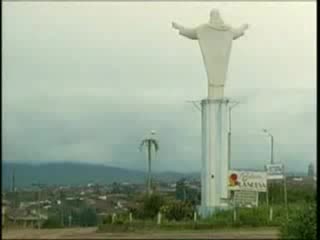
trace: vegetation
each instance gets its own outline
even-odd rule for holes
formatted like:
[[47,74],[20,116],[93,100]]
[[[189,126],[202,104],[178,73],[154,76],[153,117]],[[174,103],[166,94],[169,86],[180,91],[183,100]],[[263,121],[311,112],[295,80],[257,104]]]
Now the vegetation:
[[[302,224],[301,220],[297,220],[296,213],[300,211],[301,207],[310,205],[313,202],[300,202],[288,205],[288,212],[290,219],[289,224],[282,224],[286,221],[286,210],[283,204],[273,204],[273,218],[270,222],[269,215],[269,209],[265,204],[257,208],[242,208],[236,209],[236,220],[234,220],[234,213],[233,209],[218,212],[214,215],[204,219],[198,218],[197,222],[193,222],[193,208],[191,203],[177,200],[169,200],[159,195],[155,194],[150,197],[145,196],[142,204],[137,211],[140,211],[140,215],[135,212],[133,222],[129,222],[128,214],[119,217],[119,221],[114,224],[106,223],[101,225],[99,229],[105,231],[130,231],[141,230],[164,229],[162,230],[197,229],[201,230],[208,229],[213,229],[239,227],[281,227],[284,235],[289,236],[297,234],[291,229],[298,229],[298,224],[291,226],[290,223],[300,221]],[[305,220],[301,226],[304,229],[302,235],[307,237],[302,239],[308,239],[310,236],[309,231],[313,231],[311,229],[315,229],[316,220],[315,215],[315,206],[313,209],[309,208],[307,213],[302,215]],[[156,216],[159,210],[163,216],[161,226],[157,225]],[[121,227],[113,226],[105,226],[108,225],[122,225]],[[313,226],[307,231],[306,226]],[[308,214],[309,218],[304,216]]]
[[300,205],[300,207],[295,209],[289,216],[289,220],[284,222],[281,226],[281,235],[282,239],[289,239],[312,240],[317,240],[317,221],[316,214],[317,212],[316,203],[311,203],[303,205]]
[[129,209],[133,214],[134,218],[141,219],[150,220],[155,218],[160,211],[164,219],[171,221],[171,220],[176,221],[184,220],[188,219],[192,219],[193,214],[194,210],[193,205],[189,202],[182,201],[173,199],[161,195],[156,193],[150,196],[144,195],[138,207],[134,209]]
[[142,219],[151,219],[155,218],[160,210],[160,209],[165,203],[165,199],[159,194],[153,194],[150,196],[147,195],[143,197],[142,203],[138,209],[136,209],[135,214],[136,217]]
[[[316,192],[309,186],[288,186],[288,196],[289,202],[288,209],[285,208],[284,201],[283,185],[278,184],[274,184],[271,190],[272,202],[269,198],[269,208],[263,195],[259,197],[260,204],[258,208],[236,208],[236,220],[234,220],[234,209],[219,212],[212,216],[204,219],[198,218],[196,222],[193,221],[193,213],[195,209],[192,201],[185,197],[184,184],[182,179],[177,185],[176,199],[171,199],[167,196],[156,194],[149,196],[145,195],[140,201],[140,205],[135,209],[131,209],[134,217],[131,223],[128,220],[128,214],[122,216],[122,220],[116,224],[106,224],[99,227],[103,231],[128,231],[161,229],[166,230],[217,229],[222,228],[247,227],[245,228],[256,227],[274,227],[281,228],[282,236],[288,238],[296,234],[301,239],[315,239],[316,220],[315,215]],[[156,216],[159,211],[162,213],[162,220],[161,225],[157,225]],[[270,206],[272,206],[273,212],[272,220],[270,220]],[[303,206],[310,206],[311,204],[314,208],[303,208]],[[289,217],[289,221],[287,221],[287,212]],[[292,225],[297,222],[300,224]],[[304,221],[300,221],[303,217]],[[300,233],[295,232],[300,230]]]
[[49,216],[49,218],[43,223],[41,227],[44,228],[61,228],[64,226],[61,224],[61,220],[59,216],[57,215],[51,215],[53,216]]
[[80,221],[80,226],[96,226],[97,224],[97,215],[94,209],[92,208],[84,208],[80,213],[80,217],[79,215]]
[[200,203],[200,195],[201,193],[195,189],[192,189],[186,186],[184,177],[183,178],[176,182],[176,199],[179,200],[183,201],[187,201],[191,202],[193,206],[199,205]]
[[192,219],[194,211],[192,204],[190,202],[186,202],[177,200],[169,202],[165,205],[162,206],[160,210],[163,214],[166,219],[171,220],[179,221],[184,220]]
[[[316,192],[313,184],[308,183],[310,184],[304,184],[299,186],[293,185],[295,184],[290,185],[290,183],[287,187],[287,194],[288,202],[291,203],[296,203],[304,201],[313,201],[316,196]],[[268,188],[269,190],[269,202],[272,202],[271,201],[275,204],[283,204],[284,200],[284,190],[283,183],[281,182],[275,182]],[[261,203],[265,203],[266,199],[266,193],[260,193],[260,197],[259,198]]]
[[96,215],[95,209],[86,207],[82,208],[79,212],[79,210],[64,208],[63,211],[56,210],[52,213],[49,215],[48,220],[46,220],[42,226],[42,228],[57,228],[69,226],[80,226],[85,227],[92,226],[96,226],[98,222],[97,213]]
[[[252,227],[273,226],[281,229],[281,238],[316,239],[316,192],[312,184],[307,184],[297,183],[287,186],[288,206],[288,220],[286,209],[284,206],[284,198],[283,185],[275,182],[269,190],[269,205],[273,207],[273,218],[271,222],[269,219],[269,208],[267,207],[266,196],[262,194],[259,195],[259,208],[240,208],[236,209],[236,220],[234,220],[234,214],[233,210],[223,211],[216,213],[215,215],[205,219],[198,218],[196,222],[193,221],[193,214],[195,210],[195,206],[199,204],[199,194],[195,192],[185,184],[185,180],[180,178],[176,185],[176,193],[161,194],[157,193],[142,195],[138,194],[128,186],[124,186],[115,182],[111,186],[111,193],[123,193],[130,197],[130,201],[133,207],[127,212],[121,214],[117,214],[116,218],[112,222],[112,214],[102,218],[99,222],[99,229],[106,231],[127,231],[161,229],[165,230],[196,229],[213,229],[237,227]],[[43,223],[43,228],[56,228],[72,226],[96,226],[98,223],[96,209],[91,207],[86,201],[74,200],[66,201],[63,190],[60,196],[53,196],[48,199],[62,199],[61,205],[53,204],[49,210],[49,219]],[[12,201],[38,201],[38,191],[28,192],[21,191],[17,193],[9,193],[5,196]],[[142,141],[141,146],[147,147],[148,152],[153,148],[158,149],[158,146],[146,139]],[[156,216],[160,211],[162,214],[161,226],[157,224]],[[46,199],[50,192],[41,192],[42,199]],[[133,221],[129,221],[129,212],[132,213]],[[99,194],[99,188],[93,190]],[[151,180],[151,164],[149,174]],[[148,158],[151,163],[151,155]]]

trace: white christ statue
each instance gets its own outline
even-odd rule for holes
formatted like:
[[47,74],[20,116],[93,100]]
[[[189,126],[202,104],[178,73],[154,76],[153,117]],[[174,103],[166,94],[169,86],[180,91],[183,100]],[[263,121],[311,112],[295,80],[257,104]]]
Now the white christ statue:
[[217,9],[212,9],[210,15],[210,19],[208,23],[199,26],[195,28],[187,28],[174,22],[172,24],[173,28],[179,30],[179,34],[193,40],[198,40],[201,50],[207,74],[208,78],[208,99],[219,99],[223,98],[228,65],[231,48],[233,40],[237,39],[243,35],[245,30],[249,28],[247,23],[238,28],[234,28],[224,23]]

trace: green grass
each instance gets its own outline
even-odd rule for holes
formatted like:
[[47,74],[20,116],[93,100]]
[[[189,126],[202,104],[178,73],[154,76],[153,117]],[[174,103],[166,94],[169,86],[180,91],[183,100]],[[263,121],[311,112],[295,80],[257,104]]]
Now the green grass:
[[273,229],[271,230],[276,230],[279,228],[271,227],[261,227],[237,226],[230,225],[228,226],[215,226],[214,224],[204,223],[199,223],[195,224],[191,222],[165,223],[158,225],[153,222],[143,222],[137,221],[139,222],[127,223],[120,225],[114,224],[110,224],[100,225],[98,228],[98,232],[146,232],[193,232],[197,231],[206,232],[212,232],[212,231],[216,232],[229,231],[227,232],[235,231],[239,231],[241,228],[241,231],[255,231],[268,230]]
[[[156,219],[146,220],[136,219],[131,223],[124,217],[121,221],[117,221],[113,224],[107,222],[98,226],[99,231],[106,232],[119,232],[152,231],[168,231],[207,230],[232,229],[262,227],[280,227],[283,222],[286,221],[286,212],[283,205],[273,205],[273,220],[269,222],[269,208],[265,205],[258,208],[247,209],[247,208],[237,209],[237,220],[233,221],[233,210],[221,211],[210,217],[205,219],[199,219],[196,223],[191,220],[175,221],[169,221],[164,217],[161,225],[157,225]],[[302,206],[300,204],[291,204],[289,207],[289,216]]]

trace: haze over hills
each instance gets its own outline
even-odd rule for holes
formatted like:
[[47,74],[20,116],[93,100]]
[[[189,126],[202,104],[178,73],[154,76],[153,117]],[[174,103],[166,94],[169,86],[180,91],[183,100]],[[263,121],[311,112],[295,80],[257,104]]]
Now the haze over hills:
[[[72,163],[73,162],[55,163],[32,164],[28,163],[16,163],[2,162],[2,187],[6,189],[10,188],[12,183],[12,174],[15,169],[15,183],[16,187],[24,187],[31,186],[32,183],[39,183],[51,185],[57,184],[68,185],[74,185],[92,183],[109,184],[115,182],[120,182],[143,183],[145,180],[146,173],[143,171],[133,170],[115,167],[96,164]],[[186,177],[198,178],[200,177],[199,173],[193,173],[163,172],[153,172],[153,175],[156,180],[167,181],[176,181],[181,178]]]
[[[12,178],[13,168],[15,171],[15,183],[16,187],[27,187],[32,185],[32,183],[39,183],[51,185],[77,185],[90,183],[109,184],[115,182],[143,183],[147,174],[143,171],[107,166],[99,164],[91,164],[67,162],[61,163],[44,163],[40,164],[20,163],[16,163],[2,162],[2,189],[9,189],[12,185]],[[170,171],[162,172],[158,172],[154,171],[152,174],[154,179],[166,182],[173,182],[183,178],[196,179],[200,180],[200,173],[198,172],[182,173]],[[306,172],[290,172],[286,175],[306,176]],[[253,169],[240,169],[243,170],[255,170]]]

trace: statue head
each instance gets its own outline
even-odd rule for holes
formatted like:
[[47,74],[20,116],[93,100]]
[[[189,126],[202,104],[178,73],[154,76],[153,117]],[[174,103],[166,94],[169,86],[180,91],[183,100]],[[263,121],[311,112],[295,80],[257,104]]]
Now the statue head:
[[224,23],[220,15],[220,14],[219,10],[214,8],[214,9],[211,10],[210,15],[210,23],[215,24],[224,24]]
[[220,14],[219,10],[214,8],[214,9],[211,10],[210,15],[209,26],[213,27],[213,28],[221,30],[229,30],[230,28],[230,26],[226,24],[225,24],[220,15]]

